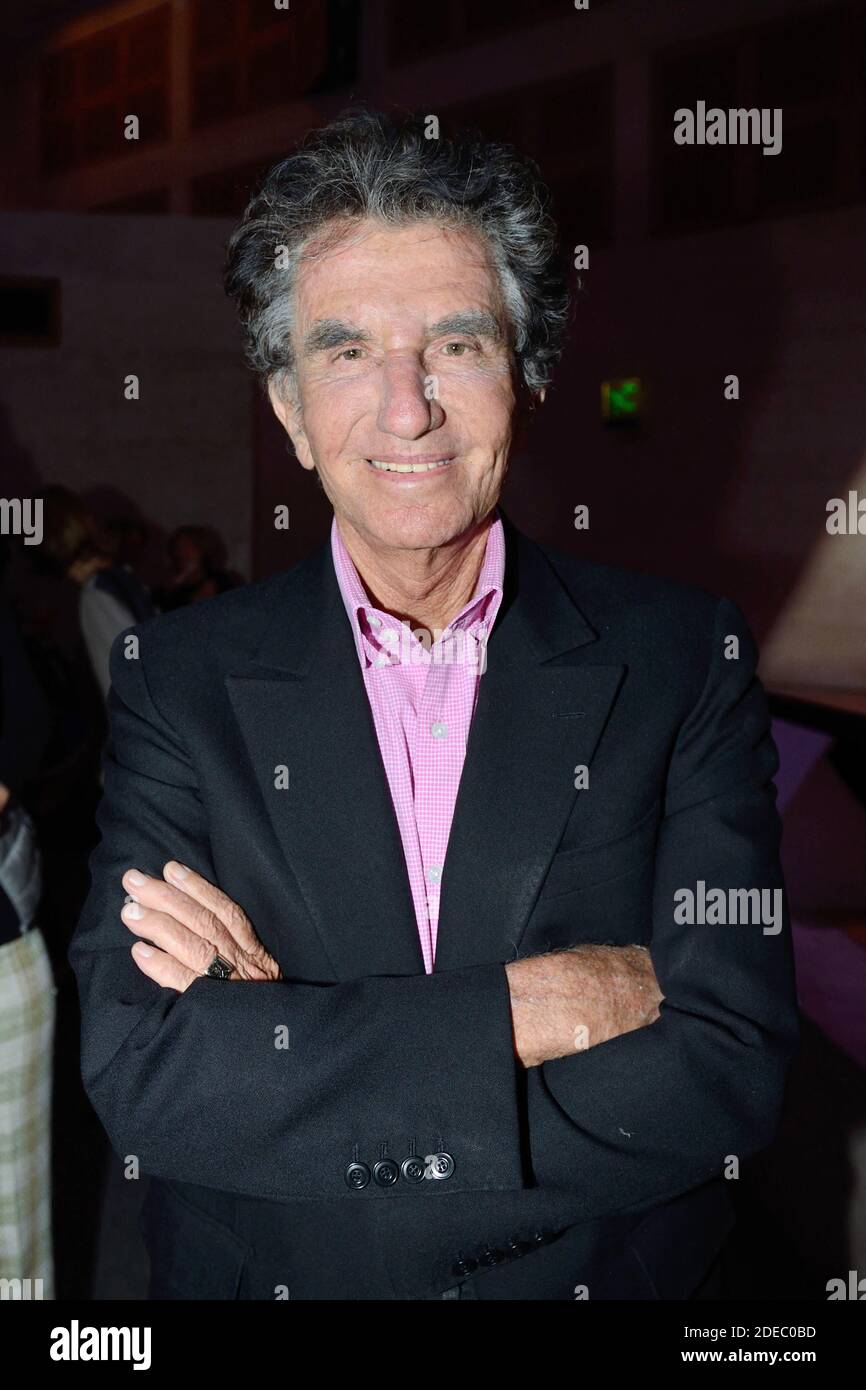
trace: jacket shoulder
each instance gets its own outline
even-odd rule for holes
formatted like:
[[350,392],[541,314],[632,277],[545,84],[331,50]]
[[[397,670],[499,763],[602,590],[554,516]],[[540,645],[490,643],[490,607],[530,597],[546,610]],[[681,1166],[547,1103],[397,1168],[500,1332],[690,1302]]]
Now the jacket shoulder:
[[585,560],[545,545],[539,545],[540,550],[578,607],[597,629],[606,629],[626,623],[650,624],[658,630],[669,628],[685,637],[698,631],[706,639],[721,605],[728,605],[733,614],[740,613],[735,604],[723,596],[695,584],[628,568]]

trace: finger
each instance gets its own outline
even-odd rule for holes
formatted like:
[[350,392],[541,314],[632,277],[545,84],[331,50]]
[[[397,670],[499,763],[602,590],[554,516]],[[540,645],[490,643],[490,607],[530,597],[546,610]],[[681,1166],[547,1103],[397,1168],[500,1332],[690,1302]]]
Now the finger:
[[196,974],[167,953],[137,941],[133,946],[131,954],[138,968],[147,976],[162,987],[172,988],[183,993],[195,979],[199,978]]
[[[196,892],[200,884],[212,890],[219,896],[210,900],[218,903],[235,928],[235,935],[212,911],[189,894],[165,880],[146,875],[137,870],[128,870],[123,876],[123,884],[138,903],[148,910],[155,911],[174,922],[183,926],[210,945],[209,964],[215,950],[233,965],[232,978],[257,981],[279,978],[279,967],[258,939],[242,910],[230,899],[197,874]],[[182,951],[191,951],[190,943],[177,940]],[[200,957],[196,953],[188,963],[196,965]],[[243,943],[248,939],[251,944],[248,950]]]
[[[192,870],[187,870],[188,879],[178,872],[176,887],[168,876],[160,878],[132,869],[125,872],[122,882],[129,892],[147,906],[166,911],[196,931],[204,931],[213,938],[216,925],[243,949],[262,948],[245,914],[229,897]],[[177,861],[168,861],[172,866]]]
[[166,913],[146,908],[139,902],[128,902],[121,908],[121,917],[128,929],[168,954],[196,976],[205,974],[217,951],[235,966],[233,955],[223,955],[230,947],[219,948],[215,943],[191,930]]
[[235,960],[239,953],[239,947],[227,927],[209,910],[189,895],[160,878],[144,874],[137,870],[129,870],[123,875],[122,882],[128,893],[145,908],[162,914],[181,924],[197,936],[203,938],[228,959]]
[[198,873],[177,861],[170,860],[164,865],[163,874],[167,882],[174,885],[220,921],[246,953],[255,954],[263,949],[247,916],[234,900]]
[[146,907],[139,901],[130,901],[121,908],[121,917],[130,930],[163,949],[199,975],[206,974],[217,953],[231,965],[228,980],[265,981],[280,978],[279,966],[261,948],[259,957],[254,958],[245,954],[218,921],[196,904],[190,904],[192,911],[203,919],[192,930],[169,913]]

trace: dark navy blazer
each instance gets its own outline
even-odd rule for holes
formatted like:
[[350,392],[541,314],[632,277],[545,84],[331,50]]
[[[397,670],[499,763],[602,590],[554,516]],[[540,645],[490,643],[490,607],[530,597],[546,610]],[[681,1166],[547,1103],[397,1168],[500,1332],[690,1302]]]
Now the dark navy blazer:
[[[732,1225],[725,1163],[754,1154],[773,1138],[798,1031],[789,926],[680,924],[674,894],[685,888],[782,888],[773,776],[778,765],[753,642],[738,608],[697,588],[580,561],[535,544],[506,522],[506,594],[491,636],[444,868],[435,972],[425,975],[401,844],[359,665],[327,545],[277,578],[139,624],[140,658],[126,660],[122,634],[112,650],[111,728],[90,894],[70,951],[82,998],[83,1081],[119,1156],[134,1154],[152,1179],[143,1218],[153,1271],[154,1298],[431,1299],[459,1284],[477,1298],[644,1298],[689,1298]],[[657,1023],[526,1071],[514,1057],[505,961],[584,942],[649,945],[665,1001]],[[126,867],[159,875],[170,856],[191,865],[242,905],[285,978],[274,983],[197,980],[183,995],[158,987],[136,968],[120,913]],[[450,1177],[347,1186],[346,1169],[412,1155],[450,1154]]]

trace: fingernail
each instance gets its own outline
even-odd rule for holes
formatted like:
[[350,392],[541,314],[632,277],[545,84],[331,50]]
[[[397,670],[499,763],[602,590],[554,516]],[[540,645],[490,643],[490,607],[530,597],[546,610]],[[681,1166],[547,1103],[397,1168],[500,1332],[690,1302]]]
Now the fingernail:
[[150,957],[154,953],[153,948],[143,943],[139,942],[132,948],[133,954],[138,954],[145,957]]
[[175,879],[181,881],[187,877],[190,871],[186,866],[176,861],[169,861],[164,868],[164,876],[171,879]]
[[135,869],[131,869],[126,872],[125,878],[126,882],[135,886],[143,886],[146,881],[146,877],[139,871]]
[[142,918],[144,914],[144,910],[139,902],[131,901],[124,904],[122,911],[122,915],[129,920],[138,920]]

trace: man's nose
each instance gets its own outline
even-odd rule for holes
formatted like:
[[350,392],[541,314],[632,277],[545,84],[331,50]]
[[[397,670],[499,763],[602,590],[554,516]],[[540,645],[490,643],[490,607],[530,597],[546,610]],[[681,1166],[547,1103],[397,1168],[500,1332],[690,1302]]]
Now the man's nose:
[[419,438],[443,422],[444,413],[438,399],[438,383],[435,377],[425,372],[424,364],[420,359],[406,355],[386,361],[382,374],[380,388],[381,392],[377,422],[379,431],[406,439]]

